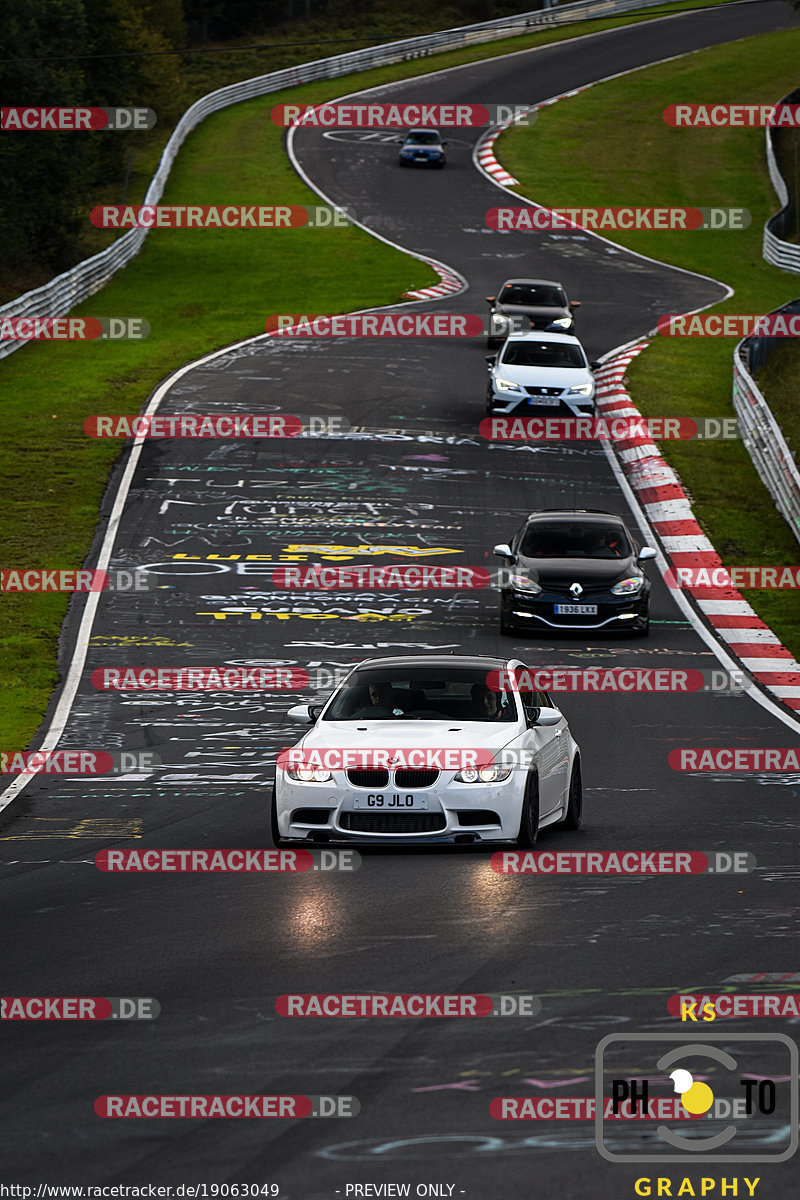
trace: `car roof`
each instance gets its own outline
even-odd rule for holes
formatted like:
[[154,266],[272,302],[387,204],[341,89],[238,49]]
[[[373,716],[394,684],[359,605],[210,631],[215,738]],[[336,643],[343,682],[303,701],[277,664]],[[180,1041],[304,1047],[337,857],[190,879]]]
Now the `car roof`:
[[413,133],[433,133],[439,136],[441,136],[438,129],[430,127],[415,127],[408,129],[405,135],[406,137]]
[[506,340],[506,345],[510,343],[552,341],[552,342],[572,344],[580,346],[583,348],[579,340],[575,335],[566,333],[556,333],[544,330],[521,333],[511,333]]
[[355,670],[361,667],[385,667],[389,669],[422,666],[438,669],[449,667],[484,669],[488,668],[503,669],[516,660],[496,656],[429,654],[408,655],[367,658],[356,664]]
[[572,518],[590,522],[606,524],[610,521],[615,522],[626,528],[624,520],[621,516],[603,510],[565,509],[547,509],[530,513],[526,519],[526,524],[532,523],[539,520],[554,519],[567,519]]
[[541,285],[555,287],[565,290],[560,282],[549,279],[518,277],[508,279],[500,286],[505,287],[511,285]]

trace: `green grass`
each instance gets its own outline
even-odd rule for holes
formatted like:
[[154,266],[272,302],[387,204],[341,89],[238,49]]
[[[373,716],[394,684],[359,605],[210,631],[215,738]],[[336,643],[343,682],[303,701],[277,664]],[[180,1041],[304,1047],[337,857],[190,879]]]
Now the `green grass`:
[[[744,231],[607,233],[614,241],[663,261],[709,275],[734,287],[735,295],[709,312],[766,313],[800,293],[800,279],[768,265],[761,256],[762,225],[777,206],[765,164],[763,129],[674,129],[663,123],[662,112],[668,103],[773,102],[798,85],[800,31],[767,35],[703,52],[606,83],[541,111],[533,128],[508,131],[495,146],[500,161],[520,180],[519,193],[549,207],[605,205],[741,207],[751,211],[753,223]],[[741,442],[664,442],[660,450],[678,472],[693,503],[695,514],[727,565],[798,563],[800,548],[759,479]],[[654,416],[731,416],[733,338],[658,338],[627,368],[631,394],[642,413]],[[794,654],[800,658],[800,611],[794,591],[749,591],[744,595]]]
[[[152,327],[151,336],[143,342],[31,344],[0,364],[0,391],[5,435],[0,451],[0,498],[5,518],[0,538],[0,563],[10,567],[72,567],[84,562],[96,526],[100,501],[120,445],[83,436],[83,421],[93,413],[138,413],[151,390],[174,368],[213,349],[263,331],[264,317],[273,312],[338,312],[396,302],[404,291],[436,282],[428,267],[355,229],[279,231],[155,231],[148,236],[144,250],[99,293],[74,310],[74,315],[144,317]],[[565,39],[637,20],[635,13],[625,19],[587,22],[291,89],[233,107],[205,120],[186,142],[172,171],[162,203],[312,203],[319,201],[292,172],[282,148],[282,133],[268,120],[271,107],[284,101],[317,102],[384,82]],[[60,595],[4,595],[0,614],[0,747],[16,750],[27,745],[40,722],[57,679],[57,644],[68,598]],[[198,95],[231,81],[340,51],[340,46],[313,51],[241,52],[195,59],[184,71],[185,90],[174,106],[176,115]],[[168,121],[149,134],[136,153],[127,202],[140,201],[168,134]],[[83,252],[94,253],[113,239],[107,232],[91,230]],[[110,187],[92,203],[118,203],[122,197]],[[295,24],[283,36],[301,41]],[[314,36],[314,30],[304,23],[301,35]],[[394,38],[405,32],[386,28]]]

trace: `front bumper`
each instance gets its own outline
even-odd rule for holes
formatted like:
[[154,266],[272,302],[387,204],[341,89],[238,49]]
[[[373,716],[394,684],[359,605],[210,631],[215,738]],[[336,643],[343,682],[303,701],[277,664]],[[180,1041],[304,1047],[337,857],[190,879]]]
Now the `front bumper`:
[[557,397],[540,397],[533,395],[497,391],[491,382],[487,392],[487,400],[493,412],[499,415],[505,415],[516,411],[516,415],[527,417],[563,417],[567,415],[578,417],[594,416],[596,407],[595,396],[568,395],[563,392]]
[[[649,604],[649,590],[644,590],[635,597],[613,597],[608,592],[583,594],[578,600],[569,594],[544,591],[537,595],[504,589],[501,595],[501,604],[505,618],[510,624],[556,630],[586,630],[639,629],[647,619]],[[596,605],[597,614],[560,614],[556,612],[556,604],[582,604]]]
[[[411,843],[510,842],[518,837],[526,772],[516,769],[506,781],[495,784],[461,784],[453,782],[453,772],[441,772],[439,779],[433,786],[413,790],[413,795],[427,798],[427,810],[393,811],[356,808],[356,798],[367,798],[370,788],[354,787],[343,772],[334,772],[334,780],[328,783],[303,783],[289,779],[280,768],[276,773],[277,820],[281,836],[295,840],[402,844]],[[404,794],[407,790],[390,782],[384,792]]]
[[416,154],[412,155],[403,155],[399,156],[399,161],[404,164],[409,165],[438,165],[443,164],[446,160],[443,154]]

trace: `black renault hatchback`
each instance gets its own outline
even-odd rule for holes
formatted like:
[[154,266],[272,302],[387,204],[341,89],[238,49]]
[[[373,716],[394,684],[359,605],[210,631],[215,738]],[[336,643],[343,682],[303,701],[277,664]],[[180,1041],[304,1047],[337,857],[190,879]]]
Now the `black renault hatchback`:
[[504,633],[540,630],[628,631],[642,637],[648,633],[650,584],[641,564],[657,555],[654,548],[640,545],[631,535],[620,517],[603,511],[557,509],[530,514],[509,544],[496,545],[493,552],[509,564],[501,590],[500,629]]

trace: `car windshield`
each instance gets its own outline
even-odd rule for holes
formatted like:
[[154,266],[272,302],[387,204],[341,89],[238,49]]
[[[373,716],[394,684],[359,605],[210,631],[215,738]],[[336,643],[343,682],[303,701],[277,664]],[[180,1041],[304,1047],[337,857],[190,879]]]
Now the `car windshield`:
[[562,289],[550,285],[538,284],[507,284],[503,289],[499,298],[500,304],[567,308],[568,304],[566,296]]
[[435,721],[478,721],[513,722],[518,719],[513,694],[493,691],[487,685],[487,675],[492,668],[440,668],[410,667],[404,669],[368,668],[355,672],[333,699],[324,719],[340,721],[417,719]]
[[528,528],[522,541],[521,552],[524,557],[615,559],[627,558],[632,552],[630,544],[624,530],[619,525],[603,525],[599,523],[551,522],[538,522]]
[[586,364],[582,351],[578,345],[558,342],[533,342],[507,342],[499,361],[506,365],[577,369],[585,368]]
[[438,145],[440,141],[439,135],[434,132],[424,132],[413,132],[408,134],[406,138],[406,144],[421,145]]

